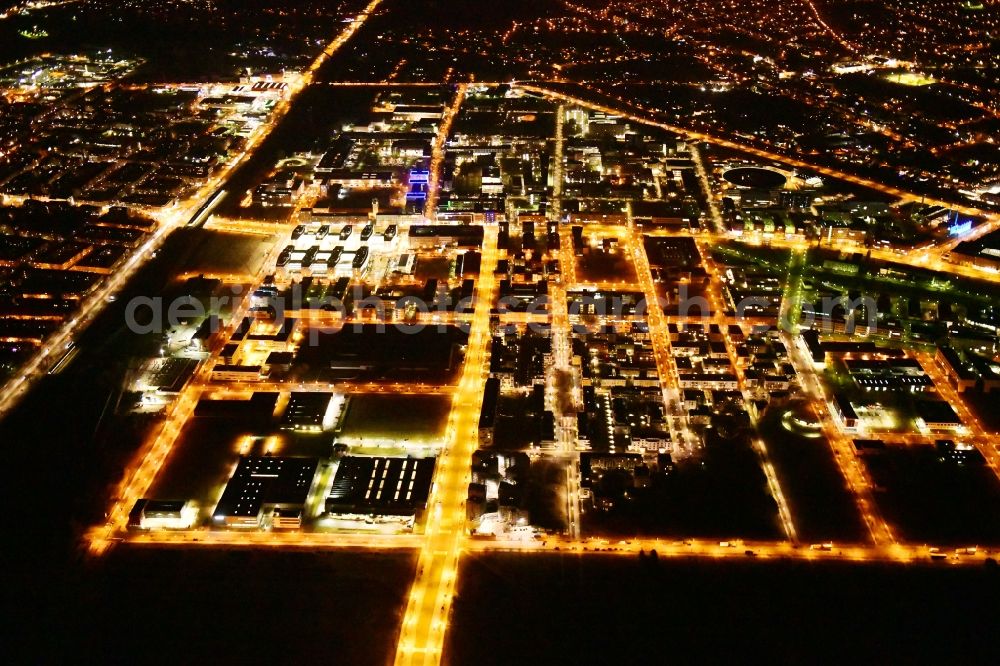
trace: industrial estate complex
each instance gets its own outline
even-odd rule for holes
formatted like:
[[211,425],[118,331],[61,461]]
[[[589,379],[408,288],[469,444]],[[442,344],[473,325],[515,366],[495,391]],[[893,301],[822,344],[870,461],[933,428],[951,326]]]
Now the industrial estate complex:
[[[90,558],[133,544],[151,547],[410,551],[418,558],[398,630],[395,664],[433,664],[443,659],[463,557],[489,551],[693,558],[984,565],[1000,550],[1000,215],[996,80],[973,80],[952,50],[942,65],[831,17],[819,2],[749,23],[742,42],[688,53],[708,29],[689,16],[665,31],[635,3],[564,3],[572,12],[508,24],[502,58],[471,67],[473,33],[458,32],[445,50],[441,30],[426,28],[406,37],[390,24],[400,2],[338,8],[334,34],[309,58],[284,50],[282,67],[245,66],[234,76],[154,79],[145,56],[110,50],[24,56],[0,67],[0,371],[0,419],[89,353],[80,336],[109,307],[135,339],[103,419],[142,422],[138,438],[105,498],[106,515],[79,535]],[[689,56],[702,77],[654,91],[659,74],[621,65],[656,50],[638,37],[616,52],[601,39],[587,61],[580,46],[570,62],[545,61],[556,52],[524,37],[604,30],[631,36],[647,20],[665,40],[690,38],[652,60],[673,75]],[[165,289],[138,293],[129,285],[154,261],[166,261]],[[800,56],[776,55],[764,41],[769,22],[779,22]],[[758,99],[781,86],[785,95],[769,120]],[[15,8],[9,16],[37,17],[42,5]]]

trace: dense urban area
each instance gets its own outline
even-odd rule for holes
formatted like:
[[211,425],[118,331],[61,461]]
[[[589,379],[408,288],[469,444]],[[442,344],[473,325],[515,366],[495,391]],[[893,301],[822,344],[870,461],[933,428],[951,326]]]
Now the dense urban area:
[[[0,438],[11,461],[8,503],[30,522],[14,545],[22,601],[74,637],[32,656],[44,662],[74,659],[77,644],[110,661],[148,661],[147,641],[201,632],[194,661],[330,658],[336,663],[608,663],[609,656],[700,655],[721,640],[719,659],[764,646],[779,660],[883,661],[973,654],[987,662],[979,597],[997,592],[1000,498],[1000,4],[984,1],[545,2],[184,0],[41,0],[0,7]],[[245,631],[287,615],[272,632],[295,646],[251,650]],[[949,641],[898,646],[923,632],[952,633]],[[759,638],[773,624],[799,628],[797,638]],[[881,611],[866,606],[882,585],[893,602]],[[333,629],[305,628],[305,615],[329,617]]]

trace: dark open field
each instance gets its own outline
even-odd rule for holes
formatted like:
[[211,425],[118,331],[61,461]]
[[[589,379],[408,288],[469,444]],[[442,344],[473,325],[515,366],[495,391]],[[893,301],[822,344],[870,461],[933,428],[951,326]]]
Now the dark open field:
[[462,566],[445,653],[447,663],[479,665],[529,663],[582,664],[727,663],[951,663],[959,653],[976,663],[996,662],[1000,649],[993,638],[992,617],[987,612],[1000,588],[1000,571],[923,566],[912,567],[771,562],[650,561],[632,557],[560,555],[529,557],[505,554],[468,557]]

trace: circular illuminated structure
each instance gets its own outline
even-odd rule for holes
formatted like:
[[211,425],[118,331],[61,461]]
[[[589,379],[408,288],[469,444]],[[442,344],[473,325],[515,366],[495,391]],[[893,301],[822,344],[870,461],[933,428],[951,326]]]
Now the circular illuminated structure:
[[291,157],[281,161],[278,166],[281,168],[298,168],[303,167],[308,165],[308,163],[305,159],[298,157]]
[[723,177],[727,182],[740,187],[770,189],[782,188],[787,182],[787,177],[780,172],[772,169],[760,167],[736,167],[723,172]]
[[799,403],[791,406],[781,416],[781,422],[784,429],[794,434],[807,438],[817,438],[821,436],[822,424],[806,408],[804,403]]

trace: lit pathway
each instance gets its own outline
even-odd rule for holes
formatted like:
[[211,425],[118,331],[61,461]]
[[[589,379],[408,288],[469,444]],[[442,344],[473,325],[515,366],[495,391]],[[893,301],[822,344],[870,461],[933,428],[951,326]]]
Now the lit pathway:
[[439,664],[454,591],[462,542],[465,536],[466,516],[465,502],[473,452],[478,448],[478,423],[482,400],[482,388],[487,365],[491,337],[489,322],[496,284],[494,273],[498,255],[496,227],[485,227],[480,278],[476,290],[475,315],[470,333],[463,375],[453,403],[446,447],[439,457],[427,521],[425,541],[419,557],[417,574],[409,595],[396,656],[396,664]]
[[424,216],[429,219],[436,219],[436,209],[439,196],[441,180],[447,141],[453,122],[459,111],[469,85],[463,83],[458,85],[451,105],[444,112],[433,144],[432,155],[429,167],[427,199],[425,203]]

